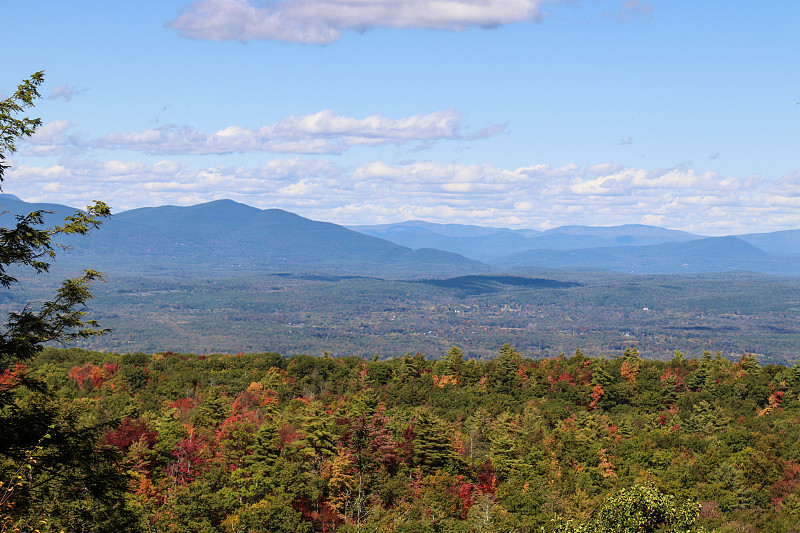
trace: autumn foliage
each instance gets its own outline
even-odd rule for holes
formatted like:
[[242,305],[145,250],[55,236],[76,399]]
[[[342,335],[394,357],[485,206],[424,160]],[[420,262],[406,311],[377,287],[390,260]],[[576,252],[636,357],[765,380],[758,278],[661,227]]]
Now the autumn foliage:
[[[641,360],[633,349],[618,357],[594,359],[580,355],[543,360],[525,359],[507,345],[496,360],[466,360],[454,349],[439,361],[419,355],[381,361],[269,354],[195,356],[169,353],[118,358],[108,354],[49,350],[27,368],[8,370],[0,378],[0,387],[13,385],[18,376],[45,367],[49,373],[62,372],[64,397],[92,408],[98,417],[118,418],[96,445],[116,450],[129,474],[129,494],[140,520],[153,531],[260,531],[361,531],[607,531],[616,512],[644,513],[626,523],[686,524],[686,531],[709,530],[733,524],[778,524],[792,532],[800,505],[800,400],[800,370],[772,365],[762,367],[747,357],[736,363],[708,353],[697,359]],[[649,498],[653,505],[677,505],[652,513],[636,499]]]

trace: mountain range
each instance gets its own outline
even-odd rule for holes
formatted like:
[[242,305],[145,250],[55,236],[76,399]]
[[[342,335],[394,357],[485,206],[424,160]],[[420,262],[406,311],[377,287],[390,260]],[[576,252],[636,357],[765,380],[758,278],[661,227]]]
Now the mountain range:
[[[90,267],[116,274],[203,277],[235,276],[259,272],[315,272],[395,278],[440,278],[473,274],[496,273],[528,267],[606,270],[637,273],[688,273],[742,271],[794,276],[800,275],[800,230],[718,237],[710,237],[645,225],[628,225],[611,227],[567,226],[541,231],[410,221],[393,224],[348,227],[311,220],[280,209],[259,209],[225,199],[187,207],[165,206],[135,209],[118,213],[89,237],[71,238],[62,242],[71,248],[59,255],[58,268]],[[42,209],[51,213],[46,217],[48,223],[60,221],[74,209],[62,205],[29,203],[10,195],[0,195],[0,227],[10,227],[14,215]]]

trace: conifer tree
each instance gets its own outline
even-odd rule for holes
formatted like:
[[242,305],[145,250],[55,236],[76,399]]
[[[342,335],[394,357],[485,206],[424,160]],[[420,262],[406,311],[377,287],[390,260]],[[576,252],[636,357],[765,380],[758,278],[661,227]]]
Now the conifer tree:
[[448,350],[446,354],[444,369],[446,375],[453,377],[457,377],[459,375],[463,361],[463,354],[461,349],[456,346],[452,346]]
[[456,464],[458,460],[448,432],[443,422],[421,409],[415,418],[413,429],[413,448],[412,463],[423,468],[423,471],[436,469]]
[[[63,343],[104,333],[95,321],[85,319],[85,305],[90,296],[89,283],[102,279],[101,273],[87,269],[81,277],[64,280],[53,297],[36,308],[32,303],[9,315],[6,324],[0,327],[0,373],[6,378],[0,394],[0,474],[3,479],[22,464],[28,464],[28,482],[17,487],[17,504],[7,518],[13,520],[15,516],[47,516],[48,527],[85,531],[136,530],[135,518],[122,499],[127,479],[114,466],[115,450],[95,447],[105,427],[81,422],[79,413],[64,408],[48,393],[46,384],[27,375],[25,363],[40,353],[46,343]],[[15,221],[8,227],[0,227],[0,286],[7,289],[17,285],[16,272],[28,269],[38,274],[47,273],[59,247],[58,240],[68,235],[83,235],[99,226],[103,218],[110,216],[110,209],[103,202],[96,202],[84,212],[78,211],[66,218],[62,225],[44,226],[45,211],[14,215]],[[34,134],[42,123],[41,119],[21,116],[40,96],[38,90],[44,79],[44,72],[37,72],[21,83],[11,96],[0,102],[0,186],[9,167],[8,156],[17,150],[17,143]]]

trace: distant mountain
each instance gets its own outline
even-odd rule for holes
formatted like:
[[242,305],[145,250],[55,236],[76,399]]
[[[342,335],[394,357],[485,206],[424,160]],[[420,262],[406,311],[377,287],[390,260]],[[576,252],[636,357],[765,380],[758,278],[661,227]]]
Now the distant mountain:
[[[457,224],[433,224],[403,223],[376,229],[366,229],[362,226],[356,226],[363,233],[411,248],[435,248],[455,253],[480,261],[503,254],[530,249],[530,240],[517,233],[508,229],[482,228],[475,226],[458,226],[462,231],[454,231],[453,227]],[[438,233],[439,229],[445,233]]]
[[796,256],[800,255],[800,230],[785,230],[768,233],[759,233],[739,235],[738,237],[745,241],[758,247],[770,253],[781,256]]
[[0,194],[0,227],[9,227],[14,224],[16,215],[26,215],[33,211],[44,211],[44,224],[51,225],[58,223],[63,223],[65,217],[75,213],[75,208],[70,207],[58,204],[46,203],[28,203],[11,194]]
[[639,246],[626,246],[591,248],[576,250],[534,250],[513,254],[494,260],[492,264],[506,268],[529,266],[545,266],[551,268],[588,268],[637,273],[682,273],[723,272],[739,270],[788,275],[800,275],[800,264],[779,259],[737,237],[730,236],[705,238],[684,242]]
[[514,230],[499,228],[450,224],[437,224],[418,221],[408,221],[402,223],[371,226],[351,226],[351,228],[366,234],[382,238],[409,248],[432,247],[457,253],[476,260],[487,261],[497,256],[537,249],[572,250],[587,248],[622,246],[635,246],[673,242],[683,242],[703,237],[680,231],[644,225],[626,225],[610,227],[570,226],[559,227],[542,232],[535,230]]
[[[507,228],[488,227],[473,225],[432,223],[418,220],[412,220],[399,223],[394,223],[375,225],[363,225],[347,226],[351,229],[364,233],[380,236],[386,234],[391,234],[399,230],[411,228],[419,228],[446,237],[471,237],[484,236],[504,232],[509,232],[514,231]],[[529,230],[538,233],[540,233],[536,230]]]
[[675,242],[684,242],[703,238],[701,236],[677,230],[672,230],[646,225],[631,224],[618,226],[604,227],[582,226],[564,226],[544,231],[541,235],[531,238],[534,248],[565,249],[575,249],[595,247],[622,246],[637,246]]
[[[279,209],[262,210],[228,200],[221,200],[188,207],[165,206],[130,210],[115,215],[91,236],[69,239],[70,250],[59,255],[58,266],[88,266],[111,273],[197,276],[228,276],[258,272],[305,271],[407,277],[427,277],[488,272],[488,266],[455,254],[438,250],[414,250],[329,223],[313,221]],[[40,208],[40,204],[23,204],[15,207],[25,212]],[[58,213],[74,211],[63,207]]]
[[[605,227],[567,226],[541,232],[452,224],[437,224],[418,221],[376,226],[357,226],[358,232],[335,224],[314,221],[280,209],[258,209],[226,199],[187,207],[166,206],[136,209],[116,214],[90,237],[76,237],[62,241],[72,249],[60,253],[55,268],[76,269],[89,266],[113,274],[200,277],[234,276],[255,273],[300,272],[397,278],[439,278],[491,273],[520,268],[589,269],[644,273],[687,273],[745,271],[792,276],[800,276],[800,230],[711,238],[645,225]],[[75,209],[60,205],[26,203],[11,195],[0,195],[0,226],[7,227],[14,223],[14,215],[37,209],[47,211],[48,223],[60,222]]]

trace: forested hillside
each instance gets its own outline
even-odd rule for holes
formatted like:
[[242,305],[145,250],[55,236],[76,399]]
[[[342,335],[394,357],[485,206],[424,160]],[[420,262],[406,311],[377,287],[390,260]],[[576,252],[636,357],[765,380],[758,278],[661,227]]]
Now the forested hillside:
[[[589,358],[581,354],[538,360],[524,359],[509,345],[502,346],[492,361],[466,360],[455,346],[435,361],[420,354],[381,361],[350,357],[283,356],[273,353],[226,355],[110,354],[72,349],[46,349],[39,357],[2,374],[2,390],[26,391],[19,409],[33,414],[44,405],[68,414],[95,449],[95,466],[66,463],[52,470],[36,440],[58,431],[45,416],[26,430],[31,439],[25,461],[28,466],[11,495],[5,526],[44,519],[41,531],[171,531],[178,532],[315,531],[475,532],[602,531],[799,531],[800,514],[800,366],[759,365],[751,355],[734,362],[708,352],[692,360],[677,352],[670,361],[642,360],[633,348],[612,357]],[[78,482],[90,467],[102,473],[90,486]],[[3,481],[12,478],[12,462],[2,463]]]

